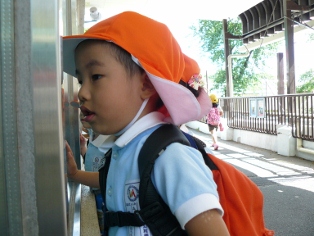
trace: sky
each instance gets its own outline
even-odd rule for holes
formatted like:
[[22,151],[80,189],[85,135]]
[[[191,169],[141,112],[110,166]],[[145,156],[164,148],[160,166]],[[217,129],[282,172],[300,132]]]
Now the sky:
[[199,63],[201,70],[202,74],[206,74],[206,70],[208,73],[215,71],[215,67],[206,56],[206,52],[204,52],[201,48],[201,43],[197,37],[193,36],[194,32],[193,31],[190,27],[194,24],[198,24],[197,23],[198,20],[194,19],[196,20],[186,20],[183,24],[179,24],[175,22],[173,24],[169,24],[168,26],[170,30],[171,31],[181,47],[182,50],[185,54],[194,59]]
[[85,0],[86,10],[85,14],[87,19],[89,16],[89,8],[93,6],[97,7],[103,18],[107,18],[123,11],[129,10],[138,12],[166,24],[169,28],[179,43],[184,53],[193,58],[199,63],[203,73],[214,70],[214,66],[204,57],[198,41],[192,37],[193,32],[188,28],[199,19],[221,20],[230,17],[236,17],[241,13],[262,1],[263,0],[224,0],[223,5],[220,1],[196,0],[191,1],[173,0],[93,0]]
[[[164,22],[168,27],[180,45],[183,52],[190,57],[196,60],[199,64],[201,69],[204,74],[208,71],[213,71],[215,67],[210,62],[204,55],[205,53],[201,51],[200,43],[197,38],[193,37],[193,32],[190,28],[192,25],[197,23],[198,19],[190,18],[184,18],[179,21],[175,18],[169,19]],[[89,8],[86,8],[85,14],[87,17],[84,19],[88,21],[90,20],[88,16],[89,15]],[[95,23],[87,23],[86,27],[90,26]]]
[[[294,46],[295,50],[295,58],[296,74],[299,75],[311,69],[314,70],[314,61],[313,57],[314,49],[314,41],[309,41],[309,35],[310,33],[314,34],[314,29],[312,30],[308,29],[301,32],[296,33],[295,36],[295,42]],[[283,47],[282,51],[284,52],[285,49]]]
[[[199,40],[195,37],[193,37],[193,32],[190,28],[193,24],[197,24],[198,17],[203,17],[204,13],[200,11],[194,12],[192,8],[191,13],[194,17],[175,17],[174,15],[170,15],[161,17],[155,16],[155,18],[161,21],[167,25],[180,45],[184,53],[194,59],[199,63],[201,69],[201,73],[203,76],[206,74],[210,75],[215,73],[216,68],[210,60],[206,57],[206,53],[202,51],[201,46]],[[295,34],[295,62],[296,80],[298,80],[299,76],[303,73],[311,69],[314,69],[313,57],[314,47],[314,42],[310,43],[306,41],[308,34],[311,30],[305,30]],[[272,75],[276,78],[277,74],[276,61],[276,54],[270,61],[269,59],[269,70]],[[284,42],[281,48],[277,51],[279,52],[285,53],[285,47]],[[84,18],[88,20],[89,12],[89,6],[85,13],[86,17]],[[100,8],[100,12],[103,19],[107,12],[103,12]],[[182,15],[189,14],[185,11],[182,11]],[[146,0],[137,0],[140,2]],[[259,0],[255,0],[255,2],[259,2]],[[165,15],[167,15],[167,11],[165,11]],[[198,1],[204,1],[202,0],[195,0]]]
[[175,0],[104,0],[85,0],[86,7],[93,6],[102,9],[105,19],[120,12],[128,10],[135,11],[165,23],[174,19],[180,22],[181,20],[189,18],[189,19],[196,18],[200,19],[221,20],[230,17],[234,17],[262,1],[263,0],[224,0],[223,3],[218,1],[198,0],[189,1]]

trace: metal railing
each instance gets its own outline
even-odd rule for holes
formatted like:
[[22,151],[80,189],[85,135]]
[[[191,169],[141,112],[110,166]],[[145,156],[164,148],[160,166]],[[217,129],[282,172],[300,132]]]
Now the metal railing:
[[309,94],[296,94],[272,96],[260,97],[225,98],[220,98],[220,104],[224,111],[224,117],[227,118],[227,124],[229,128],[239,129],[269,134],[273,135],[277,135],[277,129],[279,125],[292,126],[292,136],[295,138],[299,138],[305,140],[314,141],[314,128],[313,124],[314,116],[314,93]]

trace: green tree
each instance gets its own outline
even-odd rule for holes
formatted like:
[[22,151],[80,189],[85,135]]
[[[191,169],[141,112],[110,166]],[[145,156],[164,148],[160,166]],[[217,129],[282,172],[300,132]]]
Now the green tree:
[[299,84],[296,88],[297,93],[310,93],[314,92],[314,70],[312,69],[308,71],[301,75],[298,81],[298,85]]
[[[213,87],[225,94],[226,88],[226,76],[225,65],[224,48],[223,29],[223,25],[221,21],[199,20],[197,27],[196,25],[192,26],[192,30],[194,31],[194,35],[200,38],[202,50],[207,52],[210,60],[216,65],[218,69],[214,75],[210,76],[210,79],[214,81]],[[257,73],[261,72],[264,73],[265,62],[269,57],[274,55],[278,44],[270,44],[251,51],[248,57],[238,58],[232,59],[232,73],[234,88],[234,95],[242,95],[246,92],[248,88],[256,87],[260,83],[259,79],[261,76]],[[228,32],[234,35],[242,35],[242,25],[239,19],[228,19]],[[238,48],[243,45],[242,40],[229,40],[230,54],[239,54]]]

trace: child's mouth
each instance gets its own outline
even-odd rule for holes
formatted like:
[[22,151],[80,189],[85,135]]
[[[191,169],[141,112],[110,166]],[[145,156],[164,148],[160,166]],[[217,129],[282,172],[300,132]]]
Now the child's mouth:
[[92,112],[85,107],[83,106],[80,107],[82,114],[83,112],[84,118],[82,119],[80,119],[86,122],[90,122],[93,118],[95,115],[95,114],[96,113]]

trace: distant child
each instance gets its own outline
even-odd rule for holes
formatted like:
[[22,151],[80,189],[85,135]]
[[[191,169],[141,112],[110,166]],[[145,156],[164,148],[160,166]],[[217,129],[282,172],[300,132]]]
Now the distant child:
[[83,159],[84,165],[85,163],[85,156],[87,151],[87,147],[89,143],[89,139],[92,138],[93,134],[93,132],[89,123],[85,122],[84,118],[84,114],[82,112],[78,112],[80,113],[80,120],[81,122],[79,126],[80,128],[80,153]]
[[[123,212],[136,213],[139,209],[139,184],[138,155],[147,137],[160,126],[169,122],[178,125],[203,117],[209,110],[210,102],[206,93],[203,89],[199,88],[199,93],[197,98],[185,87],[179,84],[184,68],[184,57],[178,44],[166,26],[158,22],[134,12],[124,12],[100,22],[89,29],[82,35],[69,36],[63,38],[64,71],[78,78],[81,87],[78,95],[85,121],[89,123],[95,132],[104,135],[110,135],[116,138],[111,150],[107,154],[106,164],[110,162],[108,174],[106,180],[106,188],[102,190],[106,210],[110,212]],[[179,143],[172,143],[160,155],[154,165],[151,178],[154,185],[160,195],[187,234],[200,236],[221,235],[230,235],[222,218],[223,210],[220,204],[215,182],[209,169],[205,164],[200,152],[193,148]],[[104,168],[99,169],[99,173],[78,170],[69,145],[67,145],[68,171],[68,177],[83,184],[98,188],[103,179],[98,176],[103,176]],[[117,225],[109,228],[109,236],[116,235],[143,235],[147,236],[152,235],[146,225],[140,226],[119,226],[119,219]],[[163,230],[166,226],[157,230]]]
[[219,124],[221,124],[221,119],[220,119],[223,114],[223,111],[219,105],[218,97],[214,94],[210,94],[210,96],[209,96],[212,102],[212,107],[207,115],[207,122],[211,135],[213,142],[212,146],[214,147],[214,150],[218,150],[219,147],[218,144],[217,132]]
[[[100,135],[94,132],[93,131],[89,123],[85,122],[84,116],[82,112],[80,112],[80,120],[83,127],[88,133],[89,137],[87,146],[85,137],[81,133],[80,138],[80,142],[81,154],[83,158],[84,162],[85,171],[98,172],[99,168],[103,165],[104,161],[104,155],[113,145],[113,137],[108,135]],[[104,225],[103,208],[102,210],[103,205],[103,201],[100,190],[99,188],[91,188],[91,190],[95,196],[96,207],[99,224],[101,234],[104,234]]]

